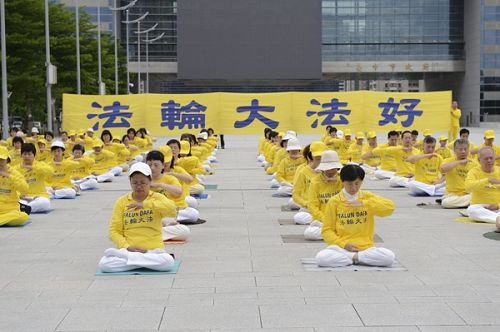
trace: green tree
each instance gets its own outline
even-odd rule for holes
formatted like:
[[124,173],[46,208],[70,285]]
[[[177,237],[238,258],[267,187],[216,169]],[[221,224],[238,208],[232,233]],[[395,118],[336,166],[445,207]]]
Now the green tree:
[[[32,114],[34,120],[40,120],[46,123],[45,48],[44,3],[39,0],[8,0],[6,4],[6,26],[8,89],[12,94],[9,100],[9,114],[21,115],[25,120],[28,114]],[[58,83],[52,87],[52,96],[55,100],[55,109],[60,110],[62,103],[62,93],[76,93],[76,52],[75,13],[63,5],[51,3],[49,12],[50,18],[50,31],[51,61],[58,69]],[[80,11],[80,45],[81,67],[81,85],[83,94],[98,94],[97,37],[96,26],[90,22],[90,18],[83,8]],[[107,87],[108,93],[114,93],[114,45],[112,36],[106,33],[102,33],[101,43],[102,53],[102,75]],[[126,65],[125,50],[119,45],[119,63],[120,93],[126,93]]]

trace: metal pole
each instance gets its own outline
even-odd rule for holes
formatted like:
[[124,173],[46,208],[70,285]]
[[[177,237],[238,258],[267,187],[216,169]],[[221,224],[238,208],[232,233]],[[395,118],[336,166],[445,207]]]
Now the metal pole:
[[97,43],[98,41],[98,88],[99,94],[106,94],[101,90],[102,80],[102,72],[101,65],[102,67],[101,58],[101,25],[100,12],[101,0],[97,0],[97,34],[98,38]]
[[[130,94],[130,82],[129,63],[129,25],[127,22],[126,27],[126,47],[127,67],[127,93]],[[128,23],[129,19],[129,11],[127,8],[126,13],[126,20]]]
[[9,125],[8,118],[8,102],[7,79],[7,74],[6,51],[6,43],[5,20],[5,0],[0,0],[0,15],[1,43],[1,53],[2,87],[2,114],[3,118],[2,125],[2,137],[5,139],[8,135],[8,129]]
[[[151,43],[147,42],[146,43],[146,93],[149,93],[149,44]],[[148,32],[146,32],[146,40],[150,40],[148,38]]]
[[140,52],[140,21],[138,21],[137,24],[138,24],[137,33],[137,47],[138,65],[138,87],[137,89],[138,93],[141,93],[140,85],[141,79],[141,71]]
[[47,101],[46,99],[47,115],[47,127],[49,131],[53,131],[52,116],[52,102],[51,85],[49,80],[50,68],[51,64],[50,59],[50,42],[49,19],[49,0],[45,0],[45,29],[46,63],[46,95]]
[[77,72],[77,94],[81,94],[81,74],[80,69],[81,71],[80,60],[80,41],[79,20],[79,2],[80,1],[76,0],[75,7],[76,28],[76,52]]
[[[118,67],[118,50],[117,41],[118,27],[118,23],[117,16],[120,12],[116,11],[118,12],[114,12],[114,28],[115,32],[114,37],[114,45],[115,65],[115,94],[118,95],[119,93],[118,88],[119,88]],[[117,4],[117,0],[114,0],[114,7],[116,8]]]

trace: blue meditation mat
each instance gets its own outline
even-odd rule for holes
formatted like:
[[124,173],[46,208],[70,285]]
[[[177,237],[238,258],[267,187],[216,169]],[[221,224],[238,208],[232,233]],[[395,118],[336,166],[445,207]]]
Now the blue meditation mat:
[[157,271],[145,268],[141,268],[133,270],[120,272],[105,272],[99,271],[101,270],[96,271],[95,276],[110,276],[133,275],[158,275],[175,274],[177,273],[180,266],[180,261],[176,259],[174,265],[170,271]]
[[11,228],[19,228],[17,227],[21,228],[31,224],[32,223],[31,221],[27,221],[25,224],[21,225],[4,225],[0,226],[0,227]]
[[209,195],[207,194],[201,193],[203,194],[196,194],[190,195],[193,197],[197,199],[208,199]]

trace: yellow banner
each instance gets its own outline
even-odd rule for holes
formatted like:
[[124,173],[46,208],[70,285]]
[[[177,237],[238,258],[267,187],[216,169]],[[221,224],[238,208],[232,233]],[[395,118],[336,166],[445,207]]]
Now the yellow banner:
[[303,134],[322,134],[328,124],[343,130],[349,128],[353,131],[368,131],[385,132],[395,129],[429,129],[433,132],[448,131],[451,122],[450,113],[452,97],[451,91],[420,93],[401,93],[362,91],[352,92],[303,92],[246,94],[242,93],[169,94],[109,95],[104,96],[63,94],[63,129],[68,130],[85,129],[91,127],[98,132],[108,128],[114,135],[123,135],[128,128],[147,128],[154,136],[177,136],[186,132],[195,133],[204,128],[213,128],[218,134],[261,134],[266,126],[278,131],[294,130]]

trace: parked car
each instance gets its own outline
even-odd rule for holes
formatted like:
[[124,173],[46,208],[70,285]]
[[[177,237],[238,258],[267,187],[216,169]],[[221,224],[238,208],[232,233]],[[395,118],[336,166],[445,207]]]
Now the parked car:
[[23,125],[23,122],[21,121],[13,121],[11,127],[15,127],[19,129],[22,129]]

